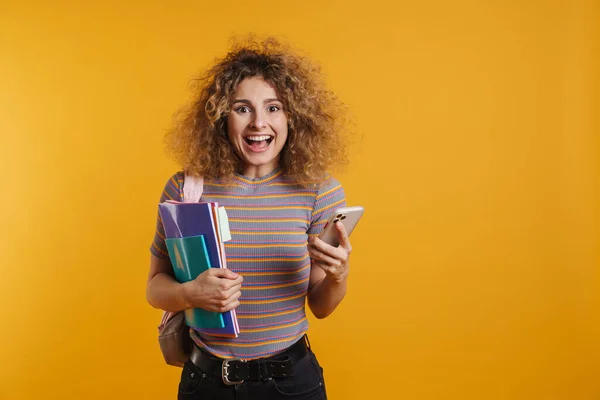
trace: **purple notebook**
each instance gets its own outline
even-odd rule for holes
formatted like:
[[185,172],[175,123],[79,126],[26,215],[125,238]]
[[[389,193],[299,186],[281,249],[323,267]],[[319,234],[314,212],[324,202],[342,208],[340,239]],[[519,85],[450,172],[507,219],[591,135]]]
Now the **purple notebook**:
[[[202,235],[204,237],[211,267],[216,268],[226,268],[224,260],[221,260],[220,251],[221,244],[217,234],[218,229],[213,213],[213,206],[218,206],[214,203],[184,203],[169,201],[159,204],[159,210],[163,224],[166,238],[175,238],[190,237]],[[225,325],[223,328],[207,329],[195,329],[199,332],[214,335],[233,337],[237,337],[239,330],[235,310],[223,313],[223,317]]]
[[222,267],[221,261],[219,255],[219,244],[214,223],[211,203],[187,203],[165,202],[158,205],[167,239],[168,238],[175,238],[190,237],[202,235],[204,236],[209,256],[211,267],[218,268]]

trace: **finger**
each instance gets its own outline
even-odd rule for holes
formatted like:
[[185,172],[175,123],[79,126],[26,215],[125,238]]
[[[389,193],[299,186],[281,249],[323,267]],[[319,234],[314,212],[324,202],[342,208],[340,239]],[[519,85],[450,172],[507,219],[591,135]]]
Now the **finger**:
[[238,292],[234,292],[229,298],[225,300],[225,304],[223,305],[227,305],[231,303],[232,302],[239,300],[239,299],[241,296],[241,291],[236,291]]
[[220,312],[227,312],[232,310],[236,308],[240,305],[240,301],[238,300],[237,300],[230,303],[226,306],[219,309]]
[[209,305],[206,309],[206,310],[214,312],[226,312],[231,310],[239,306],[240,302],[239,300],[233,300],[235,301],[229,302],[227,304],[219,302],[215,302],[215,303]]
[[220,284],[216,289],[215,293],[215,297],[219,300],[225,300],[231,297],[234,293],[239,292],[241,288],[241,284],[235,285],[231,285],[232,280],[221,279]]
[[243,284],[242,283],[243,279],[240,274],[236,279],[233,280],[224,278],[218,278],[217,284],[219,289],[224,292],[228,290],[234,286]]
[[229,298],[234,294],[237,292],[240,292],[241,294],[241,283],[236,285],[235,285],[230,288],[224,292],[224,296],[227,298]]
[[[323,254],[333,259],[338,260],[342,263],[348,259],[351,249],[342,246],[338,247],[334,247],[321,240],[319,242],[315,242],[314,246],[308,246],[309,253],[312,258],[323,258],[318,256],[318,254]],[[332,263],[336,265],[338,263]]]
[[238,306],[239,304],[239,299],[241,296],[241,291],[240,293],[239,291],[235,293],[229,298],[220,302],[219,303],[219,311],[221,312],[225,312],[230,310]]
[[308,248],[310,253],[311,249],[313,249],[319,250],[319,251],[332,257],[336,257],[335,256],[338,250],[336,247],[332,246],[325,242],[321,239],[317,237],[312,242],[307,248]]
[[217,277],[227,279],[237,279],[240,275],[226,268],[211,268],[207,271],[211,271],[211,275]]
[[337,282],[342,282],[349,275],[349,271],[347,267],[345,266],[338,268],[333,267],[321,264],[316,264],[325,271],[326,276],[327,276]]
[[312,266],[316,266],[322,269],[329,275],[334,275],[336,271],[336,268],[329,265],[325,263],[321,262],[317,260],[312,263]]
[[335,225],[336,229],[338,233],[338,238],[341,246],[347,249],[351,248],[350,247],[350,244],[348,235],[344,225],[340,222],[338,221]]
[[323,262],[331,266],[339,267],[342,263],[342,260],[339,259],[328,255],[317,249],[313,249],[310,251],[310,255],[312,259],[320,262]]

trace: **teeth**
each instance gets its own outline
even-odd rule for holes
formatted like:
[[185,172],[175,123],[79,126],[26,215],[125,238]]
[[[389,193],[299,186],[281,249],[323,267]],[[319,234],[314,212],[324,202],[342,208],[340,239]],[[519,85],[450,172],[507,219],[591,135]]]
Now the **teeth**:
[[270,136],[266,135],[262,135],[264,136],[250,136],[246,138],[246,139],[254,141],[261,141],[266,140],[270,138]]

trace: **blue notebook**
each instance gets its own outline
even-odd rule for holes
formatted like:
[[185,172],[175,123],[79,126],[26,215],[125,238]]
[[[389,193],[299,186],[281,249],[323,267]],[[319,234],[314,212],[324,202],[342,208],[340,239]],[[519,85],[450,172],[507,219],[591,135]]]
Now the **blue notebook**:
[[[210,268],[209,259],[205,243],[204,236],[196,236],[180,238],[167,238],[166,243],[175,275],[176,280],[181,283],[190,281],[194,279],[200,274]],[[185,310],[185,316],[187,325],[196,329],[207,328],[222,328],[225,326],[222,313],[209,311],[199,308]]]

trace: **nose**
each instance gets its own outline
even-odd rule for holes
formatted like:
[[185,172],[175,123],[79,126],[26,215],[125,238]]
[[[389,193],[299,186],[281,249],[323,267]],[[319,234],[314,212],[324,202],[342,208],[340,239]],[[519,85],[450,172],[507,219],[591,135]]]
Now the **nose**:
[[260,110],[257,110],[254,114],[253,118],[251,122],[251,128],[258,130],[261,130],[267,127],[267,118],[264,112]]

